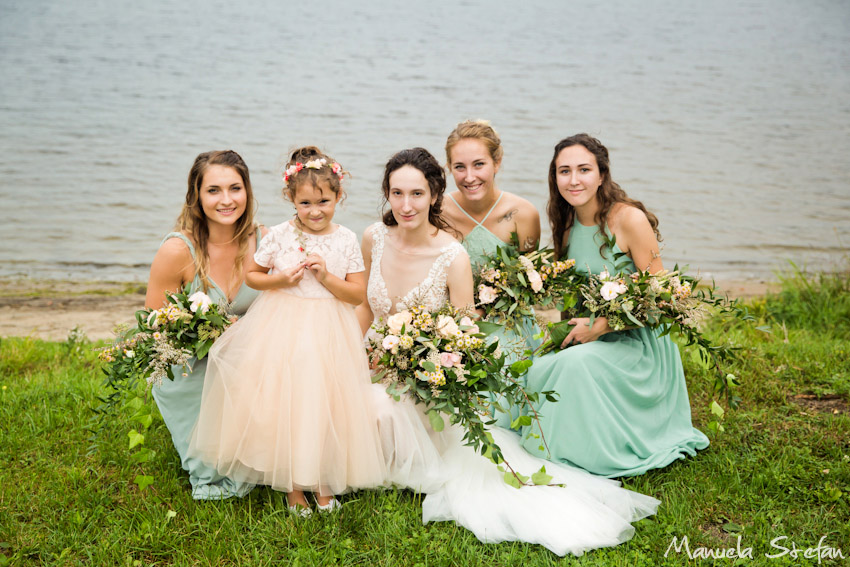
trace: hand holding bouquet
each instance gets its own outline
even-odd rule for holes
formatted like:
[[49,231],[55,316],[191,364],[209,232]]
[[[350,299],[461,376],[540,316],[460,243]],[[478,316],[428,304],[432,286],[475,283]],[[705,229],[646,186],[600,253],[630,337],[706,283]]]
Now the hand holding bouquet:
[[493,255],[486,256],[479,271],[474,276],[478,301],[476,305],[484,310],[484,319],[510,327],[518,318],[534,316],[533,307],[538,305],[547,308],[555,308],[561,311],[574,305],[576,301],[578,285],[582,280],[575,270],[575,261],[571,259],[553,261],[554,253],[550,248],[521,254],[519,249],[516,233],[512,233],[512,243],[499,247]]
[[108,384],[119,390],[121,384],[132,386],[137,379],[145,378],[149,384],[160,384],[164,378],[174,379],[172,366],[182,366],[184,377],[191,369],[187,366],[191,357],[203,359],[215,341],[234,320],[228,315],[227,307],[214,303],[209,296],[199,291],[190,296],[182,292],[167,294],[167,305],[159,309],[144,309],[136,312],[137,326],[120,335],[112,345],[101,350],[99,356],[103,362]]

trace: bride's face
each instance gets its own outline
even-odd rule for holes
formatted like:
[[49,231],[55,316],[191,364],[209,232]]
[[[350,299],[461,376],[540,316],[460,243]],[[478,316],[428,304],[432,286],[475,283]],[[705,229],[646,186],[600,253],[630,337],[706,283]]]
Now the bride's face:
[[410,230],[418,228],[429,223],[429,210],[436,200],[436,196],[432,196],[428,182],[423,173],[413,166],[406,165],[391,173],[389,177],[389,193],[387,197],[394,217],[400,228]]

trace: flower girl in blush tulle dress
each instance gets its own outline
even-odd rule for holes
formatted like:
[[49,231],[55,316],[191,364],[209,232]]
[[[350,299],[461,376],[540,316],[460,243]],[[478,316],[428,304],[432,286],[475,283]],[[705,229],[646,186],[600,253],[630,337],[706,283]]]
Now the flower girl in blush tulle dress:
[[339,506],[333,496],[350,490],[381,485],[387,477],[376,424],[368,409],[370,385],[368,365],[353,307],[365,300],[365,277],[363,260],[354,232],[331,221],[341,196],[342,167],[312,146],[294,151],[285,174],[285,191],[296,207],[296,218],[270,229],[257,251],[246,281],[253,287],[264,291],[253,307],[218,340],[209,355],[209,363],[198,422],[191,439],[189,450],[231,478],[267,485],[287,493],[290,509],[302,515],[310,514],[304,491],[314,491],[320,511]]

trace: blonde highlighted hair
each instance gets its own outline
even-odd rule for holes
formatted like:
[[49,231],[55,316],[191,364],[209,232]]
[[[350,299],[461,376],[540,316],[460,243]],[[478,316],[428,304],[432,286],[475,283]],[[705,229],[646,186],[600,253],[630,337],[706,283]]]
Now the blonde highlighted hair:
[[255,203],[251,186],[248,168],[241,156],[232,150],[203,152],[197,156],[189,173],[186,198],[176,224],[176,230],[188,234],[196,249],[195,273],[201,280],[204,292],[208,292],[211,285],[209,277],[210,264],[208,248],[209,240],[209,228],[207,218],[203,210],[200,198],[204,175],[210,165],[218,165],[234,169],[241,177],[246,193],[246,210],[236,222],[234,239],[239,245],[238,252],[234,266],[234,276],[241,275],[250,240],[257,229],[254,223]]
[[467,138],[480,140],[485,146],[494,162],[497,164],[501,162],[503,154],[500,137],[487,120],[467,120],[459,123],[449,135],[446,142],[445,148],[447,160],[447,166],[451,169],[451,152],[455,145],[461,140]]

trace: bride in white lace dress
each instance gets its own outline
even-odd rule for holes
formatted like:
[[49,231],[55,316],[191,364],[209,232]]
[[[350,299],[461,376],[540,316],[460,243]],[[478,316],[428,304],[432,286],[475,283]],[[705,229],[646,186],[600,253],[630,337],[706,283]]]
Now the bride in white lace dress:
[[[595,477],[583,471],[533,457],[524,450],[516,433],[495,427],[489,430],[514,469],[529,476],[544,466],[557,486],[509,487],[494,464],[463,443],[459,427],[447,427],[442,433],[434,433],[420,407],[407,398],[395,403],[384,391],[384,385],[374,385],[374,403],[391,484],[425,493],[422,522],[452,520],[470,530],[483,542],[518,541],[541,544],[560,555],[615,545],[629,540],[635,532],[631,522],[654,513],[659,501],[621,488],[617,482]],[[382,192],[391,209],[382,220],[365,231],[361,246],[369,278],[367,291],[368,303],[357,307],[358,317],[365,333],[373,319],[384,318],[415,302],[437,310],[446,300],[461,308],[473,302],[472,275],[468,256],[439,215],[446,179],[442,168],[427,150],[416,148],[397,153],[386,165]]]

